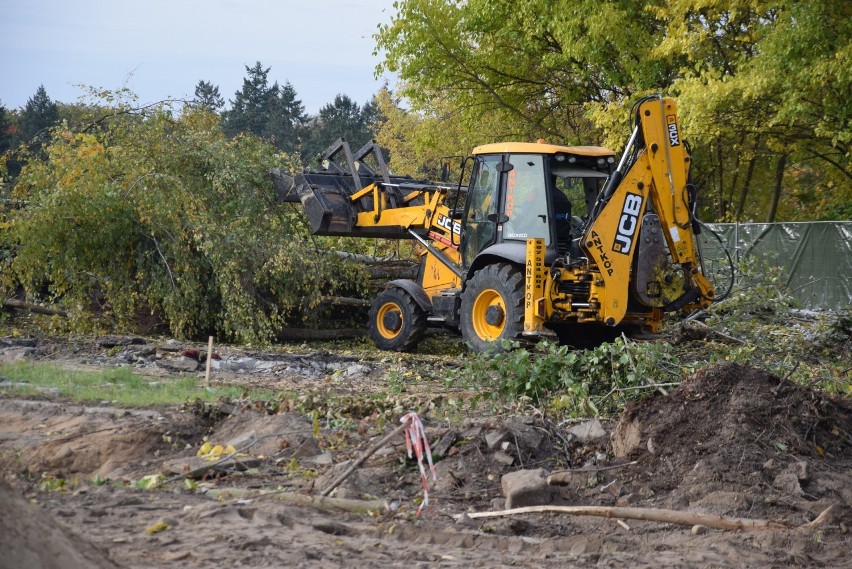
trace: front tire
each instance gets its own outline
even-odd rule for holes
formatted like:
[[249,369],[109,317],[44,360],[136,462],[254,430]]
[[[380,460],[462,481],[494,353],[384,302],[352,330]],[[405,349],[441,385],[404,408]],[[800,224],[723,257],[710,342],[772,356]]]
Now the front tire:
[[427,328],[427,321],[426,314],[408,293],[399,288],[392,288],[384,291],[377,296],[373,303],[369,312],[369,329],[371,337],[378,348],[391,351],[408,351],[413,350],[424,336]]
[[468,282],[461,296],[461,305],[460,326],[463,338],[473,352],[502,351],[501,341],[517,338],[523,332],[524,303],[524,280],[522,272],[514,266],[506,263],[498,263],[484,268],[476,272]]

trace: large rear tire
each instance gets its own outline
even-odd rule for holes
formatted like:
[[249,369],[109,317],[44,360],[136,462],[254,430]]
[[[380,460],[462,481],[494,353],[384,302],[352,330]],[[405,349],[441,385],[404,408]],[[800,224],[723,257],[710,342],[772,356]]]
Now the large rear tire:
[[377,296],[373,303],[369,312],[369,329],[371,337],[378,348],[393,351],[409,351],[415,349],[420,340],[424,337],[427,327],[427,319],[426,314],[408,293],[399,288],[392,288],[384,291]]
[[484,268],[476,272],[468,282],[461,296],[460,328],[464,339],[473,352],[502,351],[502,340],[511,340],[518,337],[523,331],[524,303],[524,280],[522,272],[515,266],[505,263],[498,263]]

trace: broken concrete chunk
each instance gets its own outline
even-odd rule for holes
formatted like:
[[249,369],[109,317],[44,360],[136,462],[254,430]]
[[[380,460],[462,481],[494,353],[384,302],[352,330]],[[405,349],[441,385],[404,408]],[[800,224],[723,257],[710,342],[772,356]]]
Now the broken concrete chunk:
[[509,509],[521,507],[547,504],[551,502],[552,497],[551,488],[547,483],[548,471],[543,468],[535,469],[520,470],[504,475],[501,480],[502,490],[505,497],[505,507]]
[[301,463],[307,463],[319,466],[325,466],[333,464],[333,458],[331,453],[324,453],[309,457],[301,459]]
[[12,347],[0,351],[0,363],[14,363],[26,359],[36,352],[36,349],[32,347]]
[[613,453],[616,458],[622,458],[628,455],[639,447],[641,440],[641,426],[639,422],[635,420],[628,420],[623,417],[616,426],[612,434],[611,438]]
[[345,369],[344,376],[347,378],[367,376],[371,373],[372,369],[368,366],[360,364],[351,364]]
[[809,473],[809,464],[805,461],[798,461],[794,466],[795,470],[798,480],[802,482],[806,482],[810,478]]
[[432,455],[436,458],[441,458],[446,456],[452,446],[459,437],[459,432],[450,429],[440,440],[432,449]]
[[568,429],[568,432],[577,438],[581,443],[587,443],[595,439],[606,436],[606,432],[598,419],[592,419]]
[[488,432],[485,436],[485,440],[489,450],[493,450],[499,447],[500,444],[506,440],[508,436],[508,432],[503,430],[499,430],[497,431],[492,431]]
[[503,465],[507,466],[511,466],[514,462],[514,457],[505,452],[501,451],[497,451],[492,454],[493,460]]
[[199,364],[198,360],[183,356],[178,357],[163,358],[159,361],[159,365],[173,370],[191,372],[197,371]]

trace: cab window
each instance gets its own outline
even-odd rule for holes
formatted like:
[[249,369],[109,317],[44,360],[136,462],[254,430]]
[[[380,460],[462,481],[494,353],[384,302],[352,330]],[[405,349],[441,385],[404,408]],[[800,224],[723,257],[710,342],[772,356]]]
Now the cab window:
[[504,213],[508,219],[503,225],[503,239],[525,241],[530,238],[544,238],[546,244],[550,244],[550,235],[548,219],[546,180],[544,174],[544,155],[512,155],[509,160],[513,167],[508,173],[504,203]]

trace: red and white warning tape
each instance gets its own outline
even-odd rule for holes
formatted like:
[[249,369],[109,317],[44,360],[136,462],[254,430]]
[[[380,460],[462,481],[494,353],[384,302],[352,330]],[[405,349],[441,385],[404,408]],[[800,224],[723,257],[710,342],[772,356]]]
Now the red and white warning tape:
[[418,516],[425,505],[426,507],[429,503],[428,494],[429,486],[428,479],[423,460],[424,453],[425,454],[430,470],[432,481],[436,481],[436,474],[432,460],[430,447],[421,421],[416,412],[409,412],[399,420],[403,423],[410,421],[409,425],[405,430],[407,454],[409,458],[412,458],[412,450],[416,456],[421,476],[421,482],[423,489],[424,498],[420,506],[417,511]]

